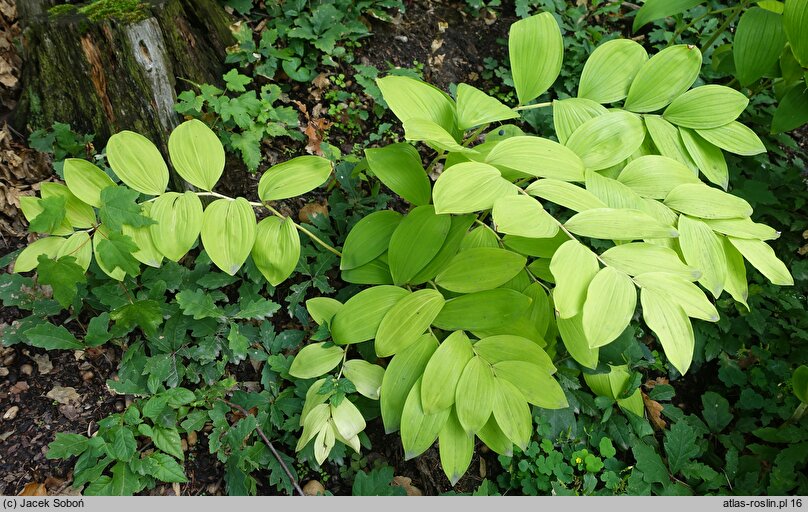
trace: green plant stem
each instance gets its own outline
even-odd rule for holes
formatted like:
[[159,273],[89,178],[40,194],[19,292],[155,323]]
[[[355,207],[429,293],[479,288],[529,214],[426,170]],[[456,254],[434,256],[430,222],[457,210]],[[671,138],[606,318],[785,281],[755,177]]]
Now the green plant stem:
[[[280,454],[269,440],[261,428],[257,423],[255,428],[259,435],[276,458],[292,484],[297,492],[301,496],[305,496],[305,494],[301,488],[296,478],[292,474]],[[250,415],[249,412],[242,407],[225,399],[220,398],[225,404],[234,409],[246,417]]]
[[715,31],[710,38],[702,47],[702,52],[704,52],[712,46],[712,45],[729,26],[740,14],[745,9],[749,2],[749,0],[744,0],[741,4],[736,7],[731,14],[729,14],[722,24]]
[[[342,257],[342,253],[315,235],[310,231],[304,227],[290,220],[297,230],[305,234],[314,241],[330,252],[331,252],[341,258]],[[266,204],[261,205],[268,209],[274,215],[282,219],[286,219],[287,217],[283,215],[274,208]]]
[[[235,200],[234,198],[221,194],[214,192],[195,192],[196,196],[209,197],[215,197],[223,199],[231,200]],[[248,201],[249,204],[254,207],[263,207],[264,205],[263,203],[257,202]]]
[[479,127],[463,142],[462,146],[467,147],[479,137],[479,136],[490,124],[486,124]]
[[431,174],[431,172],[435,166],[440,160],[446,156],[446,151],[440,151],[433,159],[428,165],[426,169],[426,171],[427,175]]
[[531,105],[521,106],[516,107],[512,110],[518,111],[529,110],[547,107],[552,105],[552,100],[551,102],[547,102],[539,103]]
[[699,21],[710,15],[714,14],[719,11],[709,11],[704,14],[693,19],[688,23],[679,29],[676,30],[667,44],[666,47],[669,47],[674,44],[677,38]]

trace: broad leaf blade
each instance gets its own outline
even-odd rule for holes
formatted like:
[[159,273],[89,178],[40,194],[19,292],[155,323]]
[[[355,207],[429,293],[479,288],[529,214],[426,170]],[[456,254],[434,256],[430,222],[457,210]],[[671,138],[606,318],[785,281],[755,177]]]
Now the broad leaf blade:
[[556,79],[560,71],[563,59],[563,42],[559,26],[551,13],[541,13],[526,19],[518,21],[511,25],[508,44],[511,69],[515,87],[520,104],[525,105],[546,91]]

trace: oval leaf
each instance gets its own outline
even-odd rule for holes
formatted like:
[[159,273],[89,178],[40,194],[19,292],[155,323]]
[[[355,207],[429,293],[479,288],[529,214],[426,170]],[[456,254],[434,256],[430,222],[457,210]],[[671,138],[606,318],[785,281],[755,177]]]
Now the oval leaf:
[[402,219],[402,214],[389,210],[384,210],[372,213],[362,218],[349,232],[342,249],[342,256],[340,263],[340,270],[349,270],[365,265],[387,251],[392,234],[398,226]]
[[744,156],[751,156],[766,152],[765,146],[756,134],[748,127],[736,121],[734,121],[723,126],[709,129],[696,129],[697,133],[708,142],[728,152]]
[[584,66],[581,76],[578,91],[578,98],[586,98],[602,104],[611,103],[622,100],[627,96],[630,85],[640,69],[648,59],[645,49],[638,43],[629,39],[614,39],[599,45],[589,56]]
[[551,13],[544,12],[516,22],[511,25],[508,45],[511,68],[514,84],[520,104],[525,105],[546,91],[555,81],[560,71],[563,59],[563,42],[559,26]]
[[408,213],[396,228],[390,239],[388,257],[388,262],[394,283],[399,284],[407,283],[437,255],[450,230],[452,222],[450,215],[439,215],[435,213],[435,208],[429,204],[414,209]]
[[749,217],[753,211],[749,203],[741,198],[706,185],[700,184],[682,184],[672,189],[665,199],[664,204],[674,210],[693,216],[706,219],[725,219]]
[[326,348],[326,343],[314,343],[303,347],[295,357],[290,367],[289,374],[295,377],[303,379],[318,377],[328,372],[336,367],[342,359],[344,351],[342,348],[332,345]]
[[679,276],[689,281],[697,280],[701,275],[700,271],[683,263],[676,252],[669,248],[642,242],[636,242],[615,246],[601,254],[601,258],[606,264],[630,275],[635,276],[650,272],[664,272]]
[[519,114],[499,101],[476,88],[462,82],[457,88],[457,113],[458,129],[465,130],[484,124],[511,119],[518,118]]
[[738,23],[733,42],[732,51],[738,80],[742,86],[747,86],[766,75],[776,67],[786,42],[786,36],[783,25],[783,16],[762,8],[753,6],[745,9]]
[[523,395],[516,386],[507,380],[496,378],[495,383],[495,394],[493,406],[493,415],[505,435],[516,445],[525,450],[530,440],[532,429],[532,418],[529,406]]
[[702,62],[702,55],[698,48],[688,45],[674,45],[659,52],[648,60],[640,69],[630,86],[624,106],[628,110],[634,112],[652,112],[667,106],[672,100],[688,90],[698,77]]
[[550,238],[556,235],[559,229],[557,221],[547,213],[539,202],[529,196],[519,195],[505,197],[498,199],[493,206],[492,216],[498,232],[531,238]]
[[643,142],[645,135],[645,131],[641,119],[637,116],[628,112],[620,111],[614,111],[594,118],[586,122],[570,135],[565,145],[581,157],[587,169],[597,170],[608,168],[625,160],[639,148]]
[[452,409],[448,418],[438,436],[441,467],[453,487],[467,470],[474,454],[474,437],[465,432],[457,417],[456,411]]
[[695,345],[694,333],[691,322],[681,307],[668,299],[663,295],[645,288],[640,293],[644,320],[648,326],[658,338],[670,363],[684,376],[691,364]]
[[531,136],[516,136],[503,140],[495,145],[487,155],[486,160],[487,164],[508,168],[530,176],[536,176],[559,179],[565,181],[583,181],[584,164],[575,152],[559,143],[539,137]]
[[664,112],[663,117],[671,123],[688,128],[700,128],[705,129],[714,128],[728,123],[735,120],[744,110],[749,102],[748,98],[740,92],[728,87],[717,85],[705,85],[690,90],[674,99]]
[[497,168],[484,163],[472,162],[464,162],[452,166],[441,173],[435,184],[433,191],[433,198],[436,212],[440,214],[452,213],[459,214],[470,213],[490,209],[496,200],[502,197],[518,194],[518,190],[514,185],[503,178]]
[[100,208],[102,204],[100,197],[101,190],[115,185],[114,181],[105,173],[99,168],[91,163],[84,160],[73,158],[69,158],[64,161],[63,171],[65,182],[72,193],[79,199],[85,203]]
[[751,240],[732,237],[728,237],[732,245],[758,270],[775,285],[793,285],[794,281],[788,269],[782,261],[778,259],[771,247],[764,242],[757,240]]
[[457,385],[466,365],[473,356],[471,342],[463,331],[455,331],[444,340],[432,356],[425,368],[421,384],[421,403],[426,413],[434,413],[449,408],[454,404]]
[[301,156],[271,167],[263,175],[259,183],[258,194],[261,200],[265,202],[295,197],[311,191],[325,183],[330,176],[332,165],[330,161],[318,156]]
[[412,388],[404,405],[401,418],[401,439],[405,454],[405,461],[424,453],[434,442],[448,419],[451,409],[445,409],[429,415],[423,410],[421,402],[421,379],[419,379]]
[[721,240],[704,222],[683,215],[679,217],[678,226],[680,234],[679,242],[685,261],[702,272],[702,276],[698,282],[712,293],[714,297],[718,298],[725,282],[727,265]]
[[460,293],[470,293],[497,288],[511,279],[523,269],[526,263],[526,258],[520,255],[505,249],[480,247],[459,252],[435,278],[435,283],[448,290]]
[[171,192],[163,194],[154,201],[148,214],[156,223],[149,226],[149,230],[154,244],[158,251],[171,261],[177,261],[189,251],[196,241],[202,228],[203,212],[202,204],[197,195],[189,191],[182,194]]
[[553,291],[553,300],[556,308],[561,318],[570,318],[576,315],[581,311],[589,284],[599,270],[597,259],[593,252],[575,240],[571,240],[564,243],[555,253],[552,257],[549,268],[556,282],[556,286]]
[[438,347],[438,340],[432,334],[425,334],[414,344],[394,356],[385,370],[380,395],[380,403],[381,413],[387,435],[400,429],[401,414],[406,400],[415,384],[421,377],[426,366],[432,355]]
[[677,232],[672,226],[666,225],[643,211],[627,209],[602,208],[604,209],[593,209],[578,213],[568,220],[565,225],[568,230],[579,235],[594,238],[617,240],[627,240],[665,238],[674,238],[678,236]]
[[352,382],[360,394],[372,400],[378,400],[380,396],[380,392],[384,375],[384,368],[360,359],[353,359],[345,362],[343,366],[343,371],[346,378]]
[[587,340],[592,348],[600,347],[608,344],[615,340],[626,329],[636,309],[637,293],[630,277],[626,274],[610,267],[606,267],[599,271],[588,286],[586,298],[583,307],[582,325]]
[[225,154],[223,146],[214,132],[204,122],[194,119],[183,123],[173,130],[169,138],[168,145],[169,154],[173,167],[181,177],[196,187],[209,191],[215,186],[222,174],[225,163]]
[[252,258],[257,268],[272,286],[276,286],[288,278],[294,270],[300,258],[300,238],[291,218],[281,219],[273,216],[265,218],[257,225],[256,230],[255,242],[251,250]]
[[252,206],[243,198],[236,198],[235,200],[221,199],[215,201],[208,205],[203,214],[201,232],[202,243],[212,262],[223,271],[230,275],[234,275],[247,259],[254,245],[256,236],[256,219]]
[[530,298],[514,290],[498,288],[469,294],[448,300],[441,311],[433,322],[434,326],[444,330],[482,330],[498,328],[511,322],[527,311],[531,303]]
[[479,356],[474,356],[466,365],[457,384],[455,400],[455,408],[460,422],[467,434],[473,434],[479,431],[487,422],[493,411],[496,389],[496,381],[491,366]]
[[342,345],[366,341],[374,338],[383,319],[389,310],[399,301],[411,293],[404,289],[394,286],[376,286],[364,290],[350,298],[334,316],[331,323],[331,334],[335,343]]
[[154,196],[162,194],[166,189],[169,177],[168,168],[160,152],[154,144],[142,135],[129,131],[122,131],[110,137],[106,148],[107,158],[111,168],[120,179],[131,188],[145,194]]
[[424,289],[412,293],[401,299],[387,312],[379,325],[375,338],[375,352],[380,357],[388,357],[405,349],[417,341],[439,313],[445,302],[443,297],[438,291],[431,289]]
[[618,177],[618,181],[627,186],[642,196],[658,199],[665,199],[670,192],[679,185],[689,183],[701,183],[689,168],[677,161],[667,157],[658,155],[646,155],[633,160],[623,169]]
[[388,188],[414,205],[419,206],[429,204],[431,197],[431,184],[421,162],[420,156],[415,148],[409,144],[403,143],[398,143],[379,148],[371,148],[365,149],[365,154],[369,168]]

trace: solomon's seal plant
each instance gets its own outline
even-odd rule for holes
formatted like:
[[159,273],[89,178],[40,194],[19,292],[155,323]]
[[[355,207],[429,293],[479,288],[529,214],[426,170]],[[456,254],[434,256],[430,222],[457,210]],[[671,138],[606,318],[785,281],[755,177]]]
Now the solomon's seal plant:
[[[630,414],[642,414],[642,400],[625,366],[599,365],[599,353],[641,317],[677,371],[684,374],[691,365],[695,343],[691,319],[715,322],[719,316],[707,293],[718,299],[724,292],[746,306],[746,260],[775,284],[792,285],[792,277],[766,242],[779,233],[750,219],[751,205],[730,193],[724,151],[748,156],[766,151],[754,132],[735,120],[748,104],[745,96],[727,87],[708,85],[692,88],[701,68],[701,52],[693,46],[675,45],[651,56],[633,40],[612,40],[597,48],[584,66],[577,97],[533,104],[553,83],[562,67],[564,43],[554,18],[546,12],[514,23],[509,36],[510,63],[519,105],[511,108],[470,85],[459,84],[455,99],[425,82],[394,75],[377,80],[384,99],[403,125],[407,141],[423,143],[438,153],[426,170],[414,145],[402,143],[366,150],[366,169],[412,206],[405,214],[389,210],[372,213],[354,225],[340,253],[274,209],[271,202],[307,193],[330,179],[331,163],[321,157],[303,156],[270,168],[259,181],[258,203],[213,192],[225,166],[222,145],[202,122],[188,121],[173,131],[168,147],[174,169],[197,190],[167,193],[168,168],[156,148],[142,136],[127,131],[113,136],[106,151],[111,168],[124,185],[117,185],[102,170],[82,160],[65,161],[65,185],[43,185],[41,198],[24,199],[23,209],[33,231],[52,235],[33,242],[16,260],[18,273],[37,269],[63,307],[69,307],[92,259],[115,280],[139,273],[141,263],[152,266],[182,258],[199,238],[213,264],[232,276],[249,258],[273,286],[291,275],[300,256],[299,230],[339,255],[342,280],[366,287],[343,303],[328,297],[311,298],[305,305],[319,328],[294,360],[288,373],[299,379],[312,379],[300,419],[299,451],[313,442],[315,459],[322,463],[338,441],[359,451],[368,400],[378,400],[386,432],[399,431],[407,458],[417,456],[438,440],[442,467],[453,484],[464,474],[472,459],[476,438],[503,456],[527,446],[534,432],[531,405],[548,410],[568,407],[567,397],[555,377],[559,356],[566,354],[586,371],[585,380],[595,394],[613,399]],[[530,135],[505,122],[535,108],[553,108],[555,139]],[[273,215],[256,223],[255,208],[267,208]]]

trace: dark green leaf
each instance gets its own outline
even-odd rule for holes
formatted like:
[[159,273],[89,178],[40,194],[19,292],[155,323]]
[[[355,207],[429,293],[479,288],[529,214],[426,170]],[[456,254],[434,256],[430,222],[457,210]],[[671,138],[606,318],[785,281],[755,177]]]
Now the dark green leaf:
[[676,474],[680,472],[691,460],[699,454],[699,450],[698,445],[694,442],[696,438],[696,432],[684,421],[677,421],[671,426],[670,430],[666,432],[664,443],[669,468],[671,473]]
[[148,474],[163,482],[187,482],[183,467],[174,459],[168,455],[161,453],[153,453],[144,460],[146,469]]
[[137,275],[139,272],[139,262],[134,258],[133,253],[139,251],[138,247],[131,238],[118,232],[113,231],[109,231],[106,238],[101,239],[98,244],[98,255],[108,269],[112,270],[119,268],[130,275]]
[[89,439],[83,435],[68,433],[60,433],[56,434],[55,440],[48,445],[48,450],[46,454],[46,458],[51,459],[65,459],[75,455],[79,455],[85,451],[88,447]]
[[24,334],[30,345],[50,350],[57,349],[83,349],[84,347],[64,326],[56,326],[48,322],[45,322],[25,331]]
[[213,297],[209,294],[202,291],[183,290],[176,295],[177,302],[185,315],[192,316],[196,321],[205,318],[221,318],[224,314],[223,310],[215,305]]
[[403,487],[390,485],[394,476],[394,469],[388,466],[384,466],[369,473],[362,471],[357,472],[352,489],[352,496],[405,496],[406,492]]
[[643,480],[648,483],[659,483],[666,484],[670,482],[669,474],[662,460],[653,447],[643,443],[638,443],[631,449],[637,462],[636,467],[643,475]]
[[46,199],[40,199],[37,203],[42,210],[35,218],[30,221],[29,227],[29,231],[40,233],[51,233],[61,226],[66,214],[66,201],[64,196],[52,196]]
[[730,406],[728,401],[722,396],[712,391],[708,391],[701,396],[703,407],[703,418],[712,432],[717,433],[723,430],[732,420],[733,416],[730,412]]
[[106,227],[117,232],[125,224],[136,228],[156,223],[151,219],[142,215],[140,206],[135,202],[139,195],[138,192],[122,186],[110,186],[100,191],[101,205],[99,211],[99,215],[102,222]]
[[56,260],[51,259],[46,255],[43,254],[38,257],[39,264],[37,268],[40,283],[50,285],[53,291],[53,297],[65,308],[69,307],[76,295],[77,291],[77,283],[86,283],[86,278],[84,270],[76,263],[76,259],[71,256],[64,256]]
[[157,301],[151,300],[141,300],[121,307],[114,310],[110,313],[110,318],[116,321],[116,324],[128,329],[138,326],[149,336],[154,336],[157,332],[157,328],[163,323],[163,317],[161,307]]

